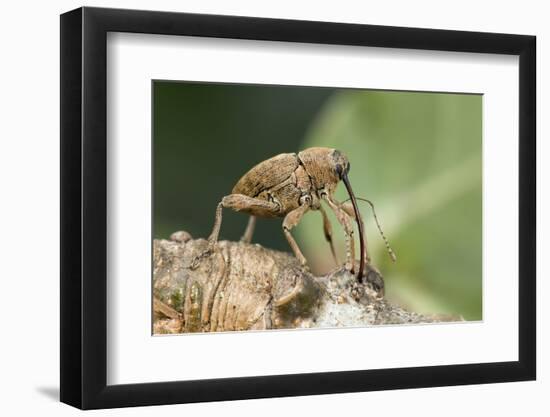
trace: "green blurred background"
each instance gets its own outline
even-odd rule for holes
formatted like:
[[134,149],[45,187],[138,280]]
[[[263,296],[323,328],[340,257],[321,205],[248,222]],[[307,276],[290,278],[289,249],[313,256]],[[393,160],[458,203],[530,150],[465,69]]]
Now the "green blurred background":
[[[356,195],[372,200],[385,233],[398,257],[397,264],[391,262],[376,228],[369,205],[359,202],[366,225],[370,254],[385,278],[387,297],[417,312],[459,314],[468,320],[482,320],[482,95],[359,90],[327,88],[153,81],[154,215],[154,238],[167,238],[175,230],[186,230],[196,237],[208,237],[213,224],[215,207],[222,197],[228,194],[241,176],[258,163],[281,152],[295,152],[315,145],[337,148],[348,155],[351,164],[350,179]],[[329,247],[323,238],[321,215],[310,211],[294,232],[314,272],[323,274],[334,267]],[[290,251],[278,219],[259,219],[253,241],[268,247]],[[243,233],[248,217],[225,209],[220,238],[238,240]],[[331,215],[339,258],[344,259],[343,231]],[[336,197],[341,201],[347,198],[344,187],[340,185]]]

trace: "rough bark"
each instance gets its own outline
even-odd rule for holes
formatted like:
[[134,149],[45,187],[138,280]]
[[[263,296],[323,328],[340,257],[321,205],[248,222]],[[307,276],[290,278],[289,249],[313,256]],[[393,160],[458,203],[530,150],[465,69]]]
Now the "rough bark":
[[423,315],[408,311],[385,300],[383,276],[375,268],[369,267],[364,275],[363,283],[358,283],[355,276],[341,268],[332,271],[324,276],[316,277],[303,268],[291,254],[264,248],[259,245],[240,242],[220,241],[213,253],[201,257],[208,245],[205,239],[192,239],[187,232],[176,232],[167,240],[154,240],[154,298],[153,302],[154,320],[154,334],[175,333],[235,331],[300,328],[341,327],[421,323],[463,320],[459,317],[435,315]]

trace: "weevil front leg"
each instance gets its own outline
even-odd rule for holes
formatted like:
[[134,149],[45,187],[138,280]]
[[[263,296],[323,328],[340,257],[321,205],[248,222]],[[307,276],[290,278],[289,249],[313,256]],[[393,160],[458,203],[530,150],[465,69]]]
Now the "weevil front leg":
[[249,219],[247,226],[243,235],[240,240],[245,243],[249,243],[251,242],[255,227],[256,221],[256,216],[250,216]]
[[254,216],[267,217],[277,217],[280,209],[278,204],[264,200],[250,197],[240,194],[231,194],[224,197],[217,206],[216,210],[214,226],[208,240],[208,247],[204,252],[194,258],[191,264],[192,269],[198,267],[200,260],[210,255],[214,250],[219,237],[222,220],[222,212],[223,208],[228,208],[238,212],[244,212]]
[[[355,212],[353,206],[351,202],[348,202],[340,204],[340,206],[349,216],[355,220],[357,220],[355,214]],[[367,265],[371,263],[371,260],[368,249],[368,243],[366,233],[364,237],[364,241],[365,253],[361,255],[363,256],[365,260]],[[365,230],[364,223],[361,218],[361,222],[363,223],[363,230]]]
[[311,207],[307,204],[303,204],[289,213],[288,213],[284,219],[282,227],[286,238],[294,253],[296,257],[299,261],[302,266],[307,266],[307,261],[290,232],[290,230],[296,226],[300,221],[303,216]]
[[342,209],[340,204],[335,201],[327,194],[323,194],[322,196],[328,204],[330,208],[334,211],[338,221],[342,226],[344,228],[346,245],[346,259],[345,268],[353,274],[354,272],[355,249],[354,234],[351,218],[347,213],[347,212]]

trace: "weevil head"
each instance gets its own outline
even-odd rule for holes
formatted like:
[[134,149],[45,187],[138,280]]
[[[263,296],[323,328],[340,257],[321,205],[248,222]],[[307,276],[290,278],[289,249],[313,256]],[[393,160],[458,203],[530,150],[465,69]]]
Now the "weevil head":
[[317,192],[323,191],[327,193],[331,199],[339,182],[343,182],[350,197],[353,207],[359,233],[361,259],[358,274],[358,280],[361,281],[365,265],[365,260],[363,255],[365,246],[364,237],[363,222],[357,204],[348,176],[350,169],[350,164],[346,155],[338,150],[329,148],[309,148],[299,153],[298,156],[309,175]]
[[360,265],[357,277],[359,282],[362,282],[364,268],[365,266],[365,260],[363,255],[365,250],[365,246],[363,224],[362,218],[358,208],[356,199],[349,180],[348,175],[350,168],[350,163],[346,156],[337,150],[333,150],[332,157],[334,161],[334,168],[339,178],[343,182],[350,197],[353,207],[359,234],[360,246]]
[[348,175],[350,168],[350,164],[348,159],[346,155],[339,151],[335,149],[331,154],[332,163],[332,167],[335,173],[338,180],[339,181],[343,179],[343,177]]
[[331,194],[333,194],[338,184],[349,171],[350,167],[349,160],[345,154],[335,149],[320,147],[313,147],[305,150],[299,153],[299,158],[311,178],[313,185],[317,191],[324,190]]

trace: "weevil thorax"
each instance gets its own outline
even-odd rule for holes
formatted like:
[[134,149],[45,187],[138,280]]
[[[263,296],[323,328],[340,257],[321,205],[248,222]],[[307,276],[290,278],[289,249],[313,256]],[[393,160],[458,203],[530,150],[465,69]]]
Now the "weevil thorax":
[[322,147],[313,147],[300,152],[298,156],[305,169],[310,177],[316,191],[325,190],[332,195],[341,179],[342,173],[347,173],[350,167],[348,159],[345,154],[335,149]]

